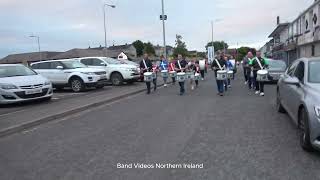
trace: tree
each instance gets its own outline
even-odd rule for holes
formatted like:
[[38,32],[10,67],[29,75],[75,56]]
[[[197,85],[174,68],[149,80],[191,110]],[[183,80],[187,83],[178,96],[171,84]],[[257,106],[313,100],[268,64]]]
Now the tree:
[[250,50],[254,55],[256,53],[256,49],[255,48],[245,47],[241,47],[237,49],[238,55],[236,59],[238,61],[244,60],[243,59],[247,54]]
[[153,43],[147,42],[149,43],[144,43],[144,53],[146,53],[150,55],[155,55],[155,50],[153,45],[151,44]]
[[138,40],[137,40],[132,43],[133,45],[136,49],[137,56],[139,57],[143,55],[144,47],[144,43],[142,41]]
[[185,42],[182,41],[183,37],[182,39],[182,36],[177,34],[176,37],[175,45],[176,47],[175,46],[173,54],[176,58],[178,55],[179,54],[180,54],[185,57],[186,56],[188,55],[188,50],[187,50]]
[[[223,41],[215,41],[213,42],[214,50],[216,51],[221,50],[228,49],[229,45]],[[208,42],[206,46],[205,46],[207,50],[209,49],[207,48],[212,46],[212,41],[210,42]]]

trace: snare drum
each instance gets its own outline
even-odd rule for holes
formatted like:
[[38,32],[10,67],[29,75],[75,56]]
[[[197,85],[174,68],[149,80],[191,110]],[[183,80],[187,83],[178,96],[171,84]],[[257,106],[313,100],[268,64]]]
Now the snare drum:
[[161,76],[164,78],[168,78],[169,75],[168,70],[162,70],[161,72]]
[[177,73],[177,80],[180,82],[185,82],[186,78],[186,74],[183,72],[179,72],[181,73]]
[[177,76],[177,72],[175,71],[170,71],[169,73],[171,78],[175,78]]
[[257,81],[268,81],[268,71],[266,70],[261,70],[257,71]]
[[192,79],[193,72],[187,72],[186,75],[186,79]]
[[234,74],[232,70],[229,70],[227,73],[228,80],[229,79],[233,79]]
[[226,80],[227,78],[227,71],[223,70],[218,70],[217,73],[217,80]]
[[157,79],[157,75],[156,72],[152,72],[152,77],[153,79]]
[[201,78],[200,74],[198,73],[197,72],[194,76],[194,79],[199,81]]
[[144,81],[147,82],[151,82],[153,79],[153,75],[152,77],[153,73],[151,72],[145,72],[144,75]]
[[201,70],[205,70],[205,64],[206,66],[205,62],[206,64],[205,60],[201,60],[200,59],[199,64]]

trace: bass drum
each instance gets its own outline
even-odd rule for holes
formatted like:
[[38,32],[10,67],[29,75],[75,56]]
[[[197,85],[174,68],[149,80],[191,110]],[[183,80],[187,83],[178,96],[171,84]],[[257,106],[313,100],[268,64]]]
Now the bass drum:
[[200,70],[205,70],[206,63],[205,60],[200,60],[199,62]]

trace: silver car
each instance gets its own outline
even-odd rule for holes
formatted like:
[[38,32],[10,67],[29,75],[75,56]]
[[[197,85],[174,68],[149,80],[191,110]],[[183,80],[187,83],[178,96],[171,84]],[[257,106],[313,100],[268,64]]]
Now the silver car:
[[280,76],[284,74],[287,68],[287,66],[285,62],[281,60],[268,59],[269,67],[268,65],[268,70],[269,74],[268,79],[270,82],[275,82],[276,84],[280,78]]
[[316,149],[320,150],[320,58],[312,58],[308,59],[304,58],[295,61],[287,70],[284,75],[283,74],[278,82],[277,89],[277,110],[282,113],[287,112],[297,126],[298,128],[300,143],[301,146],[304,150],[309,151]]

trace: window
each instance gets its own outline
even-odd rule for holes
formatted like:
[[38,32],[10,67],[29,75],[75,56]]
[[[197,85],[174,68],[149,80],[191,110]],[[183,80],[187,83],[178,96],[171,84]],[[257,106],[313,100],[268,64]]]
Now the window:
[[62,66],[63,65],[59,62],[51,62],[50,65],[50,69],[57,69],[58,66]]
[[320,83],[320,70],[319,72],[320,66],[320,61],[312,61],[310,62],[309,63],[309,67],[308,72],[309,70],[308,77],[308,81],[312,83]]
[[303,84],[304,81],[304,77],[305,67],[304,62],[300,62],[297,67],[295,71],[294,76],[298,78]]
[[82,63],[88,66],[94,65],[93,64],[93,63],[92,59],[82,59],[81,62]]
[[315,45],[312,45],[311,50],[311,56],[315,56]]
[[287,72],[287,75],[292,76],[297,64],[298,63],[293,63],[289,68]]
[[105,64],[102,60],[98,59],[92,59],[92,62],[93,66],[105,66]]
[[[50,62],[44,62],[46,63],[42,63],[36,64],[36,67],[38,67],[34,69],[50,69]],[[34,66],[35,65],[31,66],[34,67]]]

